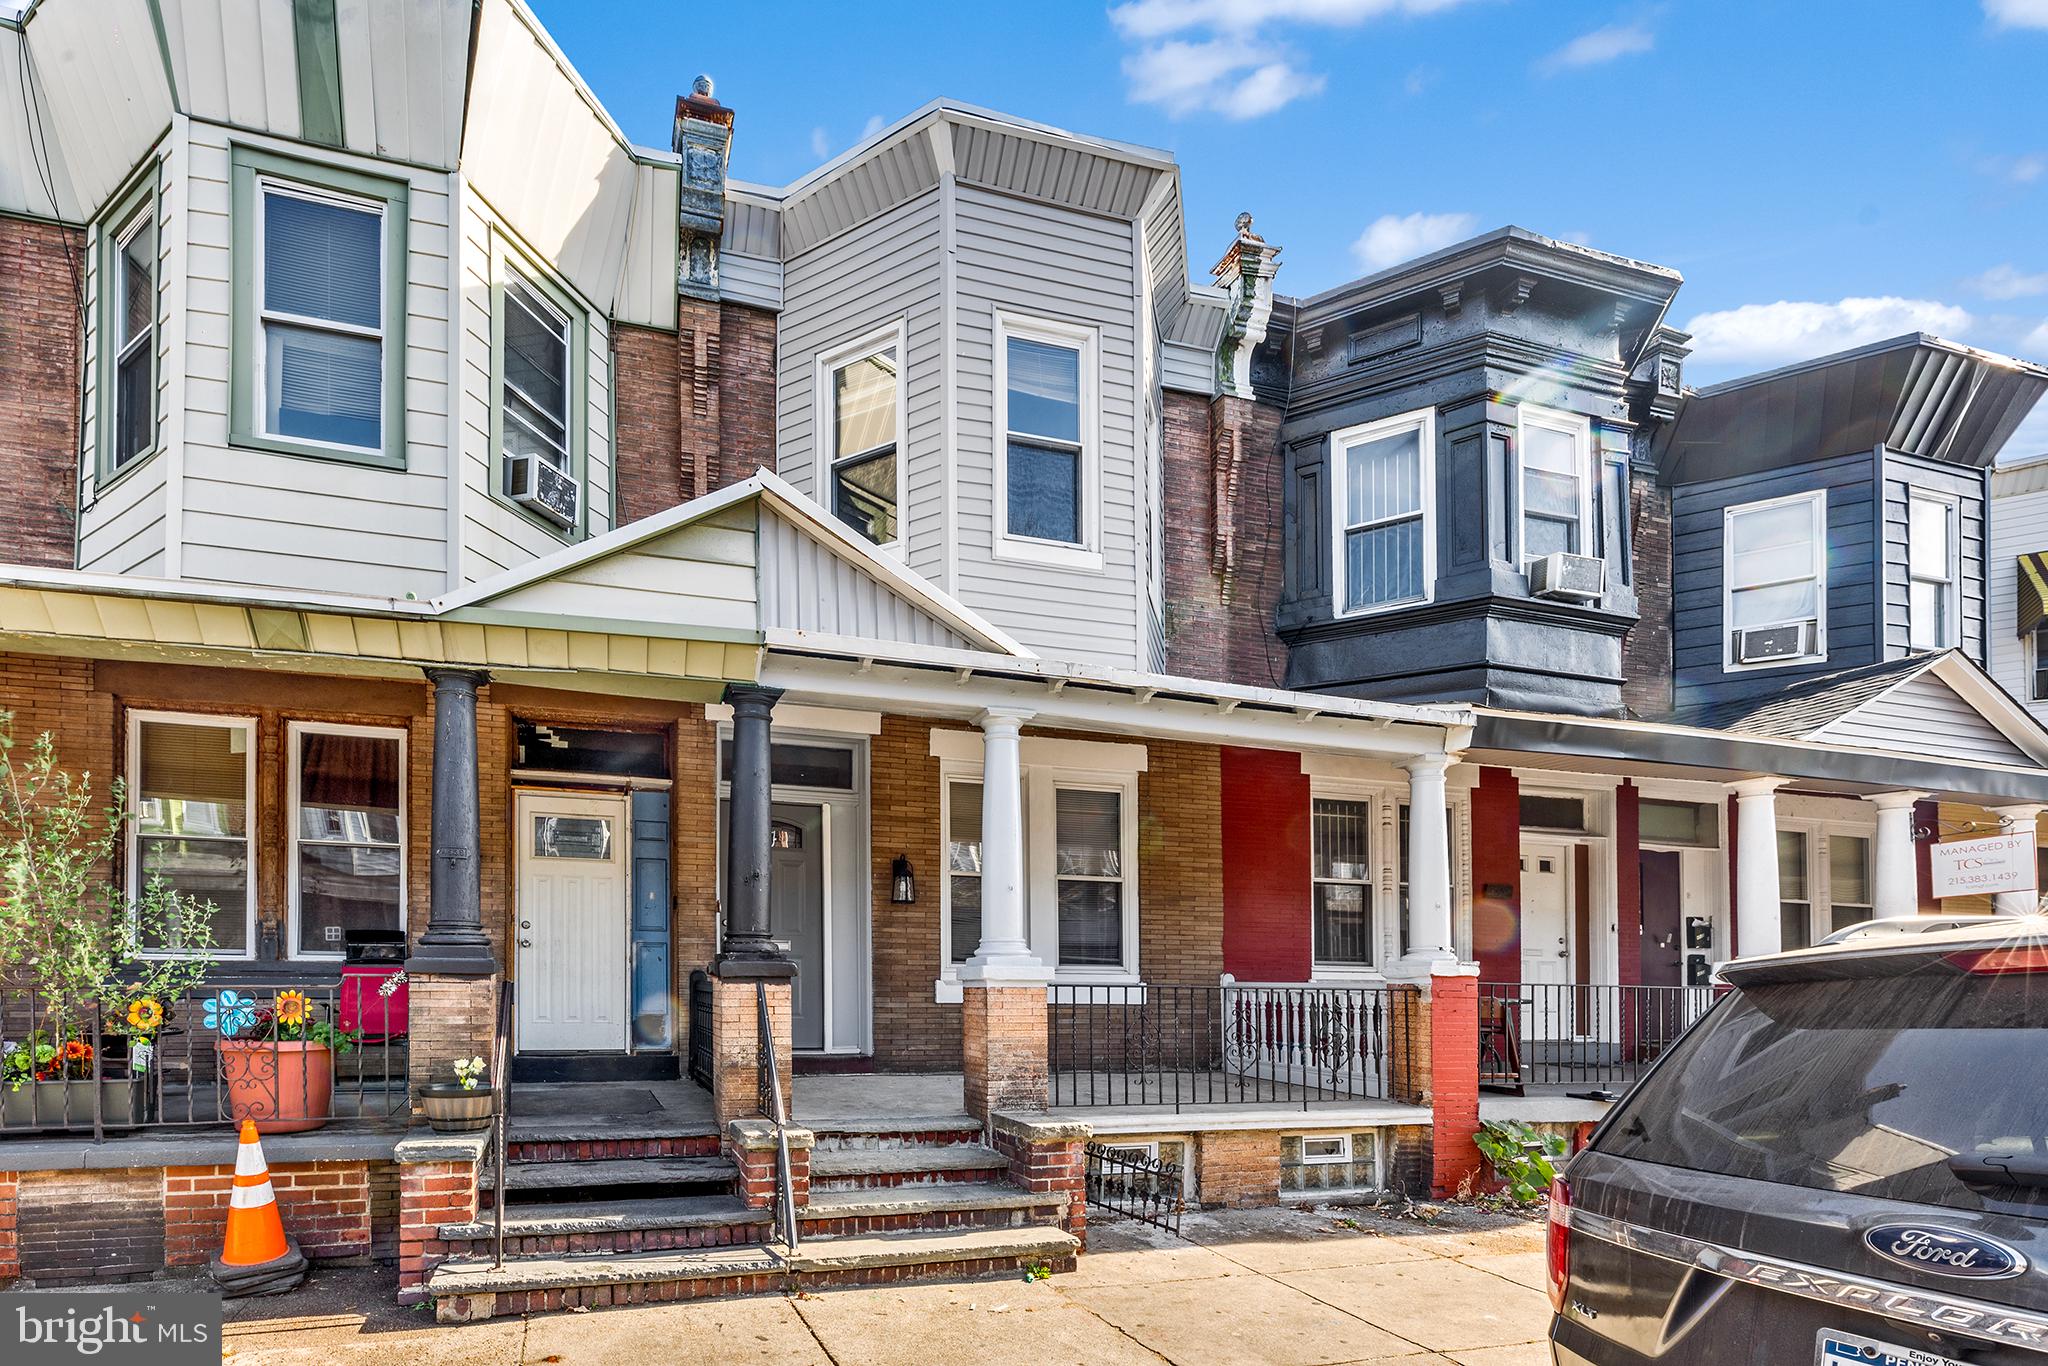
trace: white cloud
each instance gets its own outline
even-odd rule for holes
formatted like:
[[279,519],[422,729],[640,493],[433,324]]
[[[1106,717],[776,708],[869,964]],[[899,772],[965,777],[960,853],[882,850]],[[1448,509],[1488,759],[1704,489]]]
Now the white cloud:
[[1352,250],[1361,267],[1369,272],[1381,270],[1450,245],[1472,235],[1478,221],[1475,215],[1467,213],[1448,213],[1432,214],[1419,212],[1402,216],[1384,215],[1372,222],[1352,245]]
[[1973,319],[1965,309],[1935,301],[1889,297],[1848,297],[1833,303],[1781,301],[1702,313],[1683,325],[1693,335],[1694,361],[1713,366],[1728,364],[1769,365],[1806,359],[1920,330],[1954,337],[1972,327]]
[[2025,274],[2009,263],[2003,263],[1965,281],[1965,286],[1978,296],[1996,300],[2007,300],[2048,294],[2048,273]]
[[1982,0],[1985,15],[2000,27],[2048,29],[2048,0]]
[[879,114],[874,114],[869,117],[863,126],[859,141],[865,141],[881,131],[886,125],[885,119]]
[[831,154],[831,150],[828,133],[823,126],[813,127],[810,136],[810,146],[813,156],[818,159],[823,160]]
[[1326,84],[1322,76],[1300,70],[1279,50],[1220,39],[1199,42],[1173,40],[1145,47],[1124,60],[1132,101],[1158,105],[1175,118],[1199,112],[1218,113],[1230,118],[1247,119],[1269,113],[1296,99],[1319,93]]
[[1382,16],[1428,14],[1453,8],[1469,0],[1129,0],[1110,9],[1111,22],[1126,36],[1138,39],[1153,39],[1194,29],[1210,29],[1245,34],[1272,23],[1295,23],[1347,28]]
[[2026,335],[2022,342],[2022,346],[2027,355],[2022,358],[2038,357],[2048,352],[2048,320],[2045,320]]
[[1542,59],[1535,65],[1541,74],[1549,75],[1603,64],[1653,50],[1656,35],[1640,23],[1610,25],[1584,33]]
[[2048,170],[2048,156],[2037,153],[2015,157],[2005,167],[2005,177],[2015,183],[2028,184],[2040,179]]

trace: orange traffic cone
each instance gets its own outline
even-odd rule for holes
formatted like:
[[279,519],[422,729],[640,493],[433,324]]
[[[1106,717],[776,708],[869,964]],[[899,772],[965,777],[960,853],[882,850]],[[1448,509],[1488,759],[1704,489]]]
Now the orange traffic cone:
[[296,1286],[304,1277],[307,1262],[294,1243],[286,1237],[254,1122],[243,1120],[222,1255],[211,1262],[211,1276],[228,1298],[278,1293]]

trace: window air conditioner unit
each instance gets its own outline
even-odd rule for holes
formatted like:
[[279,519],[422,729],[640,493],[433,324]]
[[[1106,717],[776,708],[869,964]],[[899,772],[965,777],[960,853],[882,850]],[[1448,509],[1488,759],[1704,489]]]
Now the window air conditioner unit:
[[1604,594],[1606,561],[1592,557],[1560,552],[1546,555],[1531,561],[1528,567],[1530,592],[1535,597],[1580,601],[1595,601]]
[[573,477],[537,455],[507,455],[506,462],[507,496],[545,518],[566,527],[573,527],[577,520],[580,489]]
[[1737,664],[1765,663],[1799,658],[1818,653],[1818,621],[1808,620],[1735,631],[1733,636],[1734,658]]

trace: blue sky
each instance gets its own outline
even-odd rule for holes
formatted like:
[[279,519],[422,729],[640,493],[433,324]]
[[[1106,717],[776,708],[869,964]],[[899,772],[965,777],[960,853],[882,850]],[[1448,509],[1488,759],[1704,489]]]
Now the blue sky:
[[[1699,384],[1917,328],[2036,360],[2048,354],[2048,0],[1672,0],[1642,4],[1545,0],[1122,0],[1118,3],[844,5],[531,0],[557,40],[633,140],[666,147],[674,96],[705,70],[737,114],[733,174],[780,185],[942,94],[1083,132],[1166,148],[1180,160],[1195,271],[1223,251],[1235,213],[1250,209],[1262,234],[1283,246],[1282,290],[1309,295],[1378,266],[1508,222],[1673,267],[1687,277],[1673,319],[1699,334],[1688,380]],[[2048,410],[2009,446],[2007,456],[2048,452]]]

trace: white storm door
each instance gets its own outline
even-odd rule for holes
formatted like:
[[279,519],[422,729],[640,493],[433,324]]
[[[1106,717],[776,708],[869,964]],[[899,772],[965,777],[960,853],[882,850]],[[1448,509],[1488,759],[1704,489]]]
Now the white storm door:
[[1563,845],[1525,844],[1522,849],[1521,903],[1522,907],[1521,943],[1523,978],[1525,984],[1553,984],[1561,986],[1569,982],[1569,873],[1571,848]]
[[627,1044],[628,818],[623,798],[524,791],[517,794],[516,945],[517,1040],[521,1052],[623,1051]]

